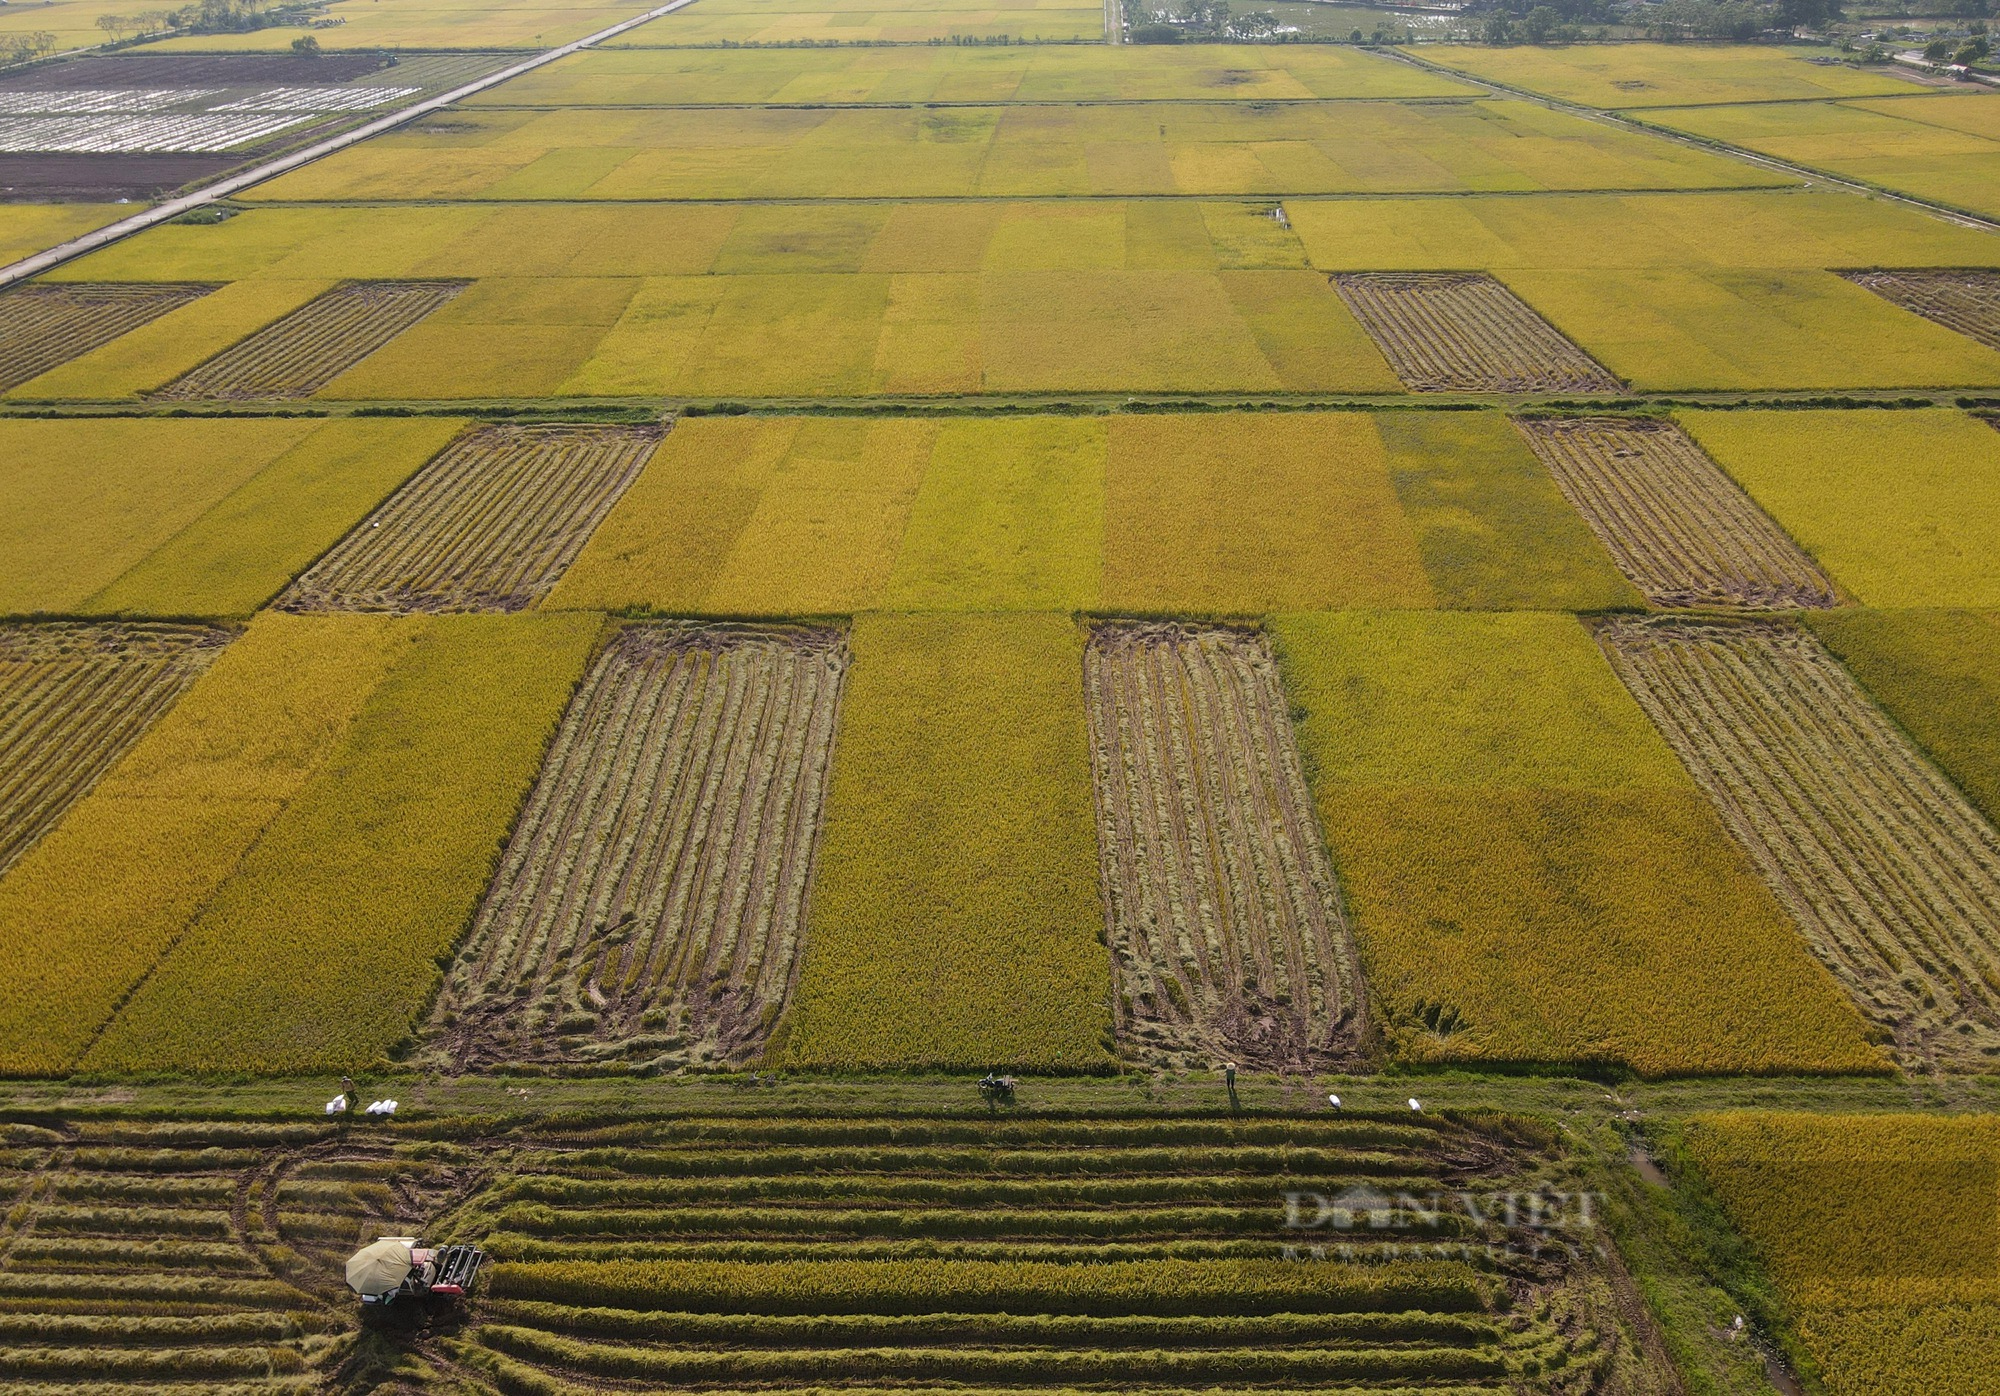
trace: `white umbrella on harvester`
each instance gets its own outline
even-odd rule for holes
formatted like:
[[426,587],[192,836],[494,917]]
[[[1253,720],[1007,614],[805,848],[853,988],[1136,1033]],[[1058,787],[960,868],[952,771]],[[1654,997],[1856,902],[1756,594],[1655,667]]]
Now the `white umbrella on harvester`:
[[379,1239],[352,1256],[346,1266],[346,1281],[353,1290],[364,1297],[377,1298],[395,1291],[413,1269],[412,1238],[387,1237]]

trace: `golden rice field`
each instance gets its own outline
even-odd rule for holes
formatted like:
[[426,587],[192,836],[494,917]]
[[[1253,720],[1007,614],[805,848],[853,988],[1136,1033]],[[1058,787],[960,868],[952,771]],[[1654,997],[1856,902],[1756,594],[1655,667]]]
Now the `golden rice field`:
[[[0,1389],[23,1396],[577,1396],[607,1392],[1435,1396],[1983,1392],[1995,1342],[2000,999],[2000,234],[1988,226],[1996,102],[1803,43],[1118,43],[1143,14],[1061,0],[694,0],[676,11],[0,291]],[[370,87],[499,69],[646,11],[521,0],[339,0],[261,29],[174,37],[0,75],[0,256],[19,258],[144,206],[37,192],[233,160],[138,148],[170,92],[332,130],[358,63]],[[465,1305],[360,1315],[341,1262],[385,1233],[479,1244],[491,1263]],[[97,0],[57,0],[0,17],[90,38]],[[20,151],[85,122],[122,153]]]

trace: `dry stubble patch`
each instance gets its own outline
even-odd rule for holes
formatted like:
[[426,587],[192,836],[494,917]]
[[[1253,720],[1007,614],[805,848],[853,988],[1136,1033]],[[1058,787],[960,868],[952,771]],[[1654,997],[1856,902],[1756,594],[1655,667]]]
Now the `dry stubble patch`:
[[1787,623],[1620,618],[1601,622],[1596,631],[1615,668],[1700,784],[1822,959],[1870,1017],[1889,1031],[1906,1063],[1990,1071],[2000,1045],[2000,836],[1886,719],[1825,649],[1803,629]]
[[1497,280],[1480,272],[1342,273],[1331,278],[1339,295],[1376,343],[1403,384],[1412,391],[1575,392],[1617,392],[1622,384]]
[[1765,609],[1825,608],[1837,603],[1833,586],[1822,570],[1676,425],[1641,418],[1519,420],[1516,424],[1566,496],[1605,545],[1620,568],[1654,606],[1714,606]]
[[25,285],[0,297],[0,392],[17,387],[209,293],[215,287],[205,284],[76,284]]
[[167,400],[244,400],[303,397],[310,395],[457,296],[470,282],[442,281],[358,281],[340,285],[202,363],[154,395]]
[[1849,271],[1839,274],[1901,307],[2000,351],[2000,269],[1933,269]]
[[0,872],[4,872],[56,822],[208,665],[233,633],[211,627],[112,623],[55,623],[0,627]]
[[532,425],[483,427],[453,442],[295,582],[278,605],[290,611],[365,610],[421,612],[522,610],[546,596],[644,465],[664,434],[659,427]]
[[570,707],[435,1018],[443,1042],[455,1060],[742,1064],[759,1054],[791,991],[799,956],[846,663],[845,637],[833,630],[664,623],[628,626],[611,645]]
[[1200,1057],[1264,1069],[1313,1071],[1354,1061],[1363,1018],[1358,969],[1332,869],[1304,777],[1280,675],[1264,636],[1248,629],[1136,622],[1097,627],[1085,655],[1105,917],[1119,980],[1115,1024],[1127,1050],[1158,1059]]

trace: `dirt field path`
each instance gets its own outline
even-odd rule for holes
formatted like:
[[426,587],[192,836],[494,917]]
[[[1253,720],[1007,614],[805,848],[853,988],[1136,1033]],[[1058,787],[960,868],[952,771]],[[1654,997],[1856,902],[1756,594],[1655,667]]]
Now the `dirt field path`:
[[2000,1050],[2000,834],[1897,732],[1841,666],[1806,631],[1787,623],[1621,618],[1600,623],[1597,632],[1614,666],[1700,783],[1820,956],[1870,1017],[1890,1031],[1910,1067],[1992,1071]]
[[296,581],[278,603],[283,610],[514,611],[531,606],[547,595],[602,520],[644,466],[665,433],[659,426],[485,426],[454,441]]
[[528,1060],[745,1063],[759,1052],[791,990],[798,958],[846,662],[845,637],[831,630],[666,624],[631,625],[608,648],[569,710],[435,1019],[449,1055],[464,1063]]
[[1118,971],[1117,1025],[1126,1048],[1153,1057],[1199,1056],[1262,1069],[1315,1070],[1356,1057],[1363,1003],[1351,942],[1295,744],[1281,681],[1264,637],[1249,630],[1156,623],[1100,626],[1087,647],[1085,665],[1107,926]]
[[180,695],[232,637],[228,631],[201,626],[61,623],[0,626],[0,872],[4,872],[56,822]]
[[1663,607],[1820,608],[1837,604],[1833,585],[1820,569],[1677,425],[1644,418],[1525,419],[1515,422],[1568,499],[1604,543],[1619,567],[1652,604]]
[[1482,273],[1348,273],[1332,277],[1335,289],[1384,354],[1399,379],[1412,391],[1534,392],[1539,391],[1618,392],[1623,384],[1495,279]]

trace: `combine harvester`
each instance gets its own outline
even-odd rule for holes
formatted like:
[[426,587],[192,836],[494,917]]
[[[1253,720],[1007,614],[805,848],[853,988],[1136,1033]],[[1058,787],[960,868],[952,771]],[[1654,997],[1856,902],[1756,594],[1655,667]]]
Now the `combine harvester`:
[[483,1252],[471,1245],[449,1245],[434,1249],[424,1248],[417,1237],[382,1237],[357,1252],[346,1264],[346,1281],[366,1305],[390,1306],[402,1301],[440,1299],[461,1300],[469,1293],[486,1258]]

